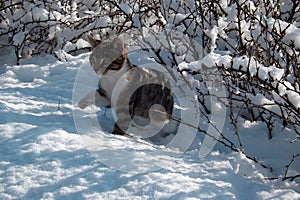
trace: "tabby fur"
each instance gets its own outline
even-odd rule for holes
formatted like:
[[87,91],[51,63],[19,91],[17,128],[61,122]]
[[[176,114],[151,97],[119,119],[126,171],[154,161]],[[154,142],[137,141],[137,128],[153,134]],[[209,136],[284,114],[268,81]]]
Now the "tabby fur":
[[[150,116],[151,114],[151,119],[158,123],[168,124],[169,118],[172,114],[174,101],[172,92],[170,89],[170,84],[165,75],[161,72],[147,68],[137,67],[130,63],[125,45],[119,38],[116,38],[111,41],[99,43],[97,40],[89,36],[88,38],[90,43],[94,48],[89,58],[90,64],[97,75],[101,76],[99,82],[97,91],[92,92],[82,99],[79,103],[80,108],[84,109],[86,107],[91,104],[107,107],[112,107],[116,110],[117,117],[112,134],[124,135],[132,123],[132,120],[141,118],[145,120],[135,122],[140,126],[147,125],[150,121]],[[125,77],[124,86],[117,99],[113,99],[113,91],[118,81],[121,77]],[[159,109],[155,109],[150,112],[151,107],[158,104],[164,108],[165,112]],[[141,85],[141,87],[136,88],[137,85]],[[114,105],[111,104],[115,101]]]

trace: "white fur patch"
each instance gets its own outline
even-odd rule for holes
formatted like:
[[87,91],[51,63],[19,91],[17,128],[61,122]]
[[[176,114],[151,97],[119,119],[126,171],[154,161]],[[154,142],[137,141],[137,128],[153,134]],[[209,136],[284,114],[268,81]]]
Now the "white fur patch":
[[112,95],[112,93],[116,84],[119,80],[129,69],[129,68],[126,63],[121,69],[117,71],[113,70],[108,71],[107,73],[100,78],[99,85],[100,85],[102,89],[104,89],[109,97],[110,99]]

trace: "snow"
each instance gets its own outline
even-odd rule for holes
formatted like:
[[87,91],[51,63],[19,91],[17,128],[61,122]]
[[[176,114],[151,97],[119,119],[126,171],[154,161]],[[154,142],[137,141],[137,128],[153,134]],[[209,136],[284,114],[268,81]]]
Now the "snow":
[[290,91],[286,91],[287,97],[288,95],[288,98],[291,102],[296,108],[300,108],[300,97],[299,93],[292,91],[288,90]]
[[127,15],[131,15],[133,11],[132,10],[127,3],[123,3],[119,4],[119,6],[123,12],[125,12]]
[[48,18],[49,13],[46,9],[37,7],[34,7],[32,10],[33,19],[37,21],[44,21],[48,20],[49,16]]
[[106,27],[110,24],[112,23],[112,22],[109,16],[105,16],[98,18],[96,21],[96,25],[95,25],[97,28]]
[[[37,57],[19,61],[21,65],[6,65],[0,76],[0,199],[296,199],[300,198],[299,182],[284,182],[280,180],[268,181],[265,177],[275,177],[284,173],[284,167],[290,160],[290,152],[299,150],[299,143],[287,144],[296,136],[293,131],[275,122],[276,131],[273,141],[268,141],[264,124],[259,122],[251,122],[244,119],[238,118],[242,140],[249,140],[244,148],[250,152],[259,152],[259,159],[273,167],[274,171],[270,172],[247,158],[241,153],[234,153],[219,144],[206,156],[200,159],[199,154],[201,142],[194,143],[191,149],[184,153],[174,149],[152,144],[139,138],[130,138],[112,135],[106,130],[97,129],[97,124],[106,125],[108,130],[113,125],[112,116],[108,111],[92,106],[85,111],[79,109],[75,100],[90,92],[97,78],[90,69],[88,62],[88,54],[82,54],[65,62],[57,61],[52,57]],[[148,160],[152,164],[160,164],[157,169],[140,173],[135,169],[148,167],[146,161],[144,166],[139,165],[132,168],[134,159]],[[228,56],[219,56],[212,54],[204,60],[197,63],[213,64],[212,60],[226,63]],[[83,135],[78,134],[73,116],[84,122],[81,126],[82,130],[94,130]],[[79,75],[84,78],[85,82],[80,82],[82,91],[73,95],[75,82]],[[151,156],[151,152],[162,149],[170,153],[160,157]],[[224,131],[234,136],[234,131],[229,122],[225,121]],[[118,158],[118,152],[121,156],[122,150],[134,152],[133,157]],[[291,167],[292,172],[299,172],[299,162],[295,162]],[[95,145],[100,152],[89,152],[89,145]],[[265,98],[257,96],[253,100],[269,103]],[[111,163],[117,164],[127,169],[119,171]],[[105,138],[105,143],[98,143],[100,137]],[[294,94],[286,92],[292,99]],[[219,104],[215,111],[222,109]],[[105,157],[106,151],[111,157]],[[239,64],[248,63],[240,60]],[[184,67],[192,67],[186,63]],[[193,67],[199,66],[195,62]],[[134,157],[135,153],[141,157]],[[116,156],[112,157],[112,151]]]
[[76,42],[77,48],[86,48],[91,46],[88,42],[82,39],[80,39]]
[[270,75],[273,79],[278,81],[281,80],[282,76],[283,78],[284,73],[284,69],[280,69],[275,67],[276,66],[271,66],[269,67],[268,67]]
[[24,32],[21,32],[17,33],[15,36],[14,34],[13,40],[13,44],[17,46],[18,46],[22,44],[25,38],[25,33]]
[[217,26],[214,26],[211,30],[207,30],[205,31],[207,35],[211,38],[211,46],[210,50],[213,51],[215,50],[217,46],[216,44],[217,38],[219,31]]

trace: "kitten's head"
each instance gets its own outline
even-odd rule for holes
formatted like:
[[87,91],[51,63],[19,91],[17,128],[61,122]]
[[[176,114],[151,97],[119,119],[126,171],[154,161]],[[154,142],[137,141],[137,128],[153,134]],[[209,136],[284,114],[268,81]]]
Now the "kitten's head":
[[96,74],[103,76],[107,75],[116,71],[118,71],[124,67],[126,63],[127,57],[127,50],[123,42],[118,38],[113,39],[113,41],[104,42],[100,42],[96,40],[90,36],[88,36],[89,42],[93,47],[94,48],[89,58],[90,63]]

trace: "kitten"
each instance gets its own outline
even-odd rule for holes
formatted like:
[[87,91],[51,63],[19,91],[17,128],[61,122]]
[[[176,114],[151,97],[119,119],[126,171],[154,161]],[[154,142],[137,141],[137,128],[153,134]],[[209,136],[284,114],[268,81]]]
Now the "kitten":
[[[169,123],[169,118],[172,114],[174,102],[172,91],[170,89],[170,83],[163,73],[156,70],[137,67],[130,63],[127,57],[127,50],[124,44],[119,38],[115,38],[113,41],[100,43],[90,36],[88,36],[89,42],[93,46],[93,50],[89,58],[90,64],[97,75],[101,76],[97,90],[90,93],[79,102],[79,107],[83,109],[92,104],[107,107],[112,107],[115,109],[117,116],[117,120],[114,125],[113,134],[124,135],[130,126],[132,120],[140,126],[144,126],[150,123],[150,117],[154,122],[160,124],[157,126],[164,126]],[[125,79],[122,84],[122,90],[117,99],[112,99],[114,98],[112,94],[117,83],[122,76],[126,78]],[[165,111],[163,111],[156,106],[156,109],[150,111],[151,106],[159,104]],[[112,106],[112,101],[116,103]],[[142,86],[137,88],[137,85],[141,85]],[[129,108],[129,115],[127,108]]]

